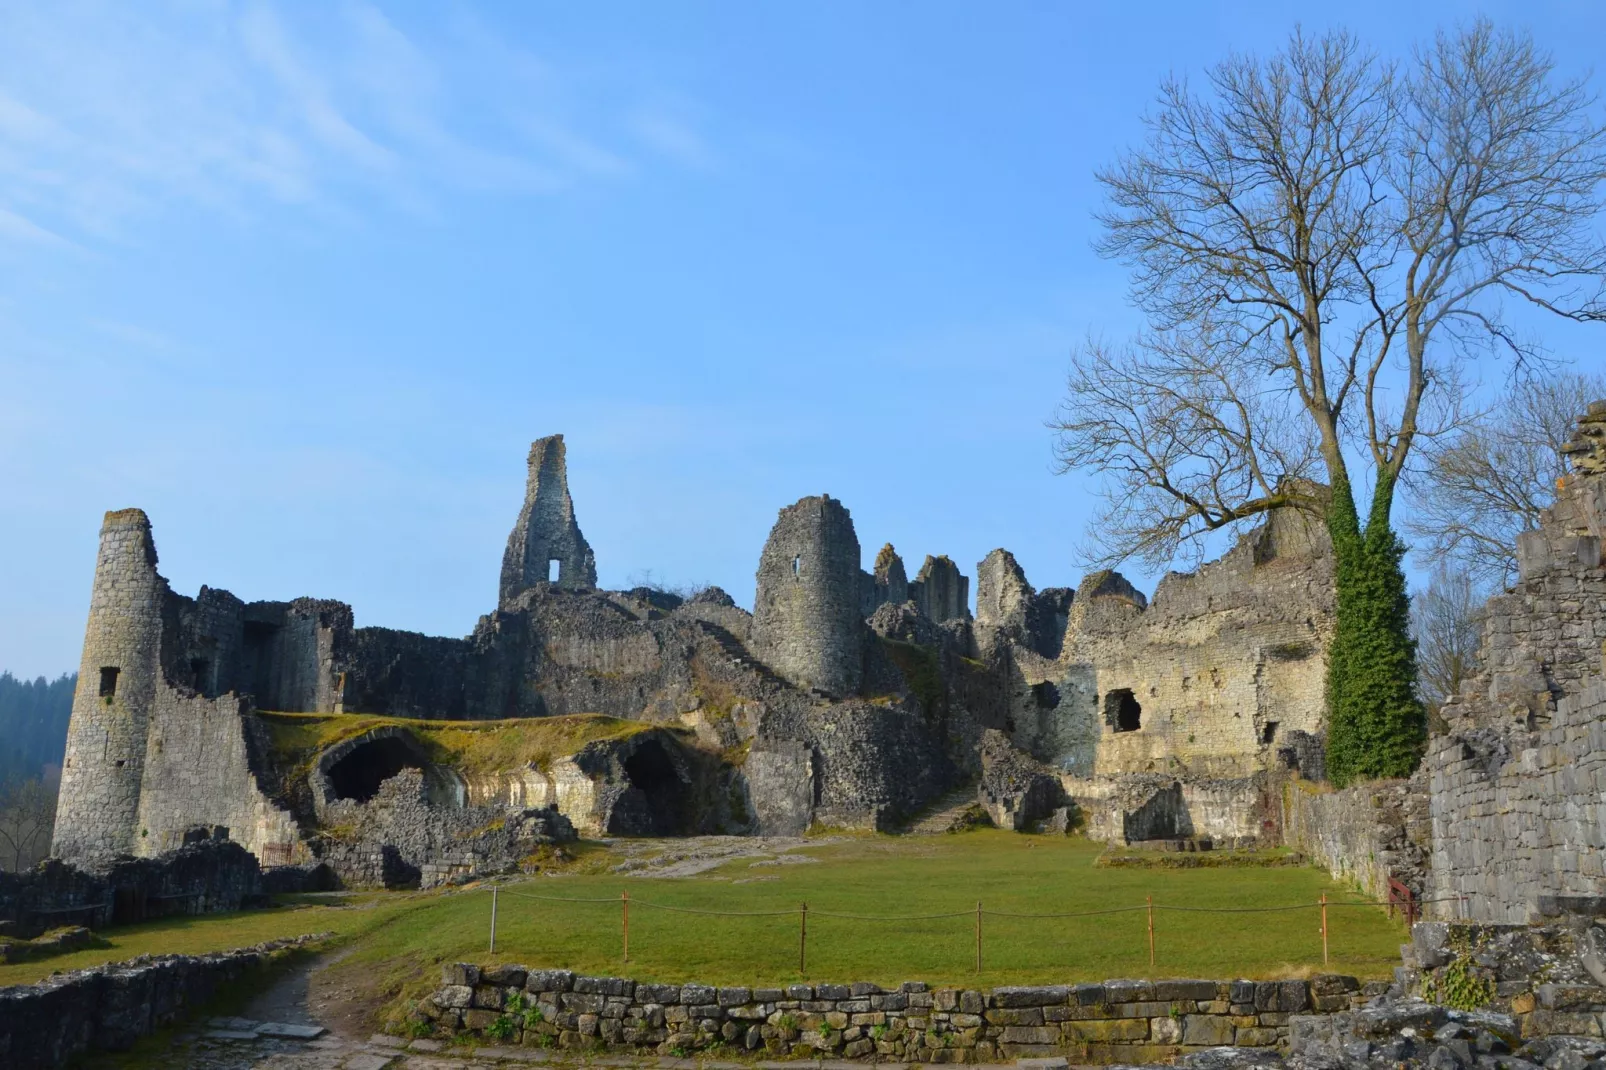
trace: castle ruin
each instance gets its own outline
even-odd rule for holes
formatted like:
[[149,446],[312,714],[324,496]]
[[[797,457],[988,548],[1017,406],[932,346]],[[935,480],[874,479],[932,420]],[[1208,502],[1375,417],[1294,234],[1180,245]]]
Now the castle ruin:
[[[576,521],[561,435],[532,444],[524,498],[504,556],[496,607],[463,639],[356,626],[351,606],[324,598],[246,603],[217,588],[178,596],[159,575],[149,520],[136,509],[106,514],[64,773],[55,851],[71,861],[157,853],[178,844],[193,824],[223,826],[267,866],[328,864],[349,883],[372,883],[390,871],[447,875],[483,861],[446,859],[448,834],[409,841],[377,807],[414,814],[421,805],[451,828],[454,813],[554,807],[582,833],[796,833],[816,822],[894,830],[958,785],[976,781],[980,798],[1018,828],[1079,806],[1093,834],[1117,840],[1196,836],[1244,841],[1276,837],[1267,802],[1270,778],[1294,766],[1319,776],[1323,660],[1332,625],[1331,558],[1321,526],[1285,510],[1198,573],[1168,575],[1151,602],[1115,572],[1091,575],[1077,588],[1034,589],[1011,554],[999,548],[977,565],[977,616],[969,610],[969,580],[946,554],[928,555],[912,581],[890,543],[866,572],[849,510],[826,494],[782,508],[759,558],[752,614],[715,588],[685,600],[655,589],[598,590],[594,557]],[[572,752],[522,755],[523,724],[586,725]],[[439,741],[459,721],[510,742],[463,757]],[[362,842],[337,842],[330,829],[368,829]]]

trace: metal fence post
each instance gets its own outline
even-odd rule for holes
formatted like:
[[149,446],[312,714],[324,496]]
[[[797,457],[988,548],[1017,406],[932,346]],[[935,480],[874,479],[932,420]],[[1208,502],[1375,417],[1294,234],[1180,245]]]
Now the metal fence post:
[[976,905],[975,924],[975,969],[978,974],[982,971],[983,966],[982,939],[982,902],[978,900]]
[[800,910],[799,972],[800,978],[806,976],[806,947],[808,906],[806,901],[801,903]]
[[621,894],[623,942],[623,961],[628,963],[629,959],[629,899],[628,890],[623,890]]
[[1321,921],[1321,930],[1323,950],[1323,960],[1325,965],[1329,963],[1328,918],[1327,906],[1328,902],[1327,895],[1323,892],[1320,897]]
[[1149,952],[1151,969],[1155,964],[1155,939],[1152,895],[1146,897],[1147,909],[1147,921]]
[[498,889],[493,884],[492,891],[492,898],[490,928],[490,938],[489,953],[494,954],[496,950],[496,934],[498,899]]

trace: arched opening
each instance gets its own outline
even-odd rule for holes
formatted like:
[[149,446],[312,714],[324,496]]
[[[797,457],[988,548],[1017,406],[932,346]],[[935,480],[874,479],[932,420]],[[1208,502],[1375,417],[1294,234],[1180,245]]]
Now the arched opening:
[[1055,684],[1049,681],[1044,681],[1032,686],[1032,694],[1038,708],[1044,710],[1052,710],[1058,707],[1060,700],[1059,691]]
[[637,746],[623,759],[621,765],[629,786],[612,809],[607,831],[622,835],[656,836],[684,834],[687,817],[687,786],[682,780],[673,761],[661,742],[655,739],[647,739]]
[[412,746],[400,737],[388,736],[363,743],[342,757],[327,770],[327,777],[334,799],[347,799],[362,803],[372,800],[382,783],[407,768],[424,769],[425,763]]
[[1116,732],[1127,732],[1139,730],[1141,726],[1141,706],[1131,689],[1115,689],[1106,694],[1104,704],[1105,721]]

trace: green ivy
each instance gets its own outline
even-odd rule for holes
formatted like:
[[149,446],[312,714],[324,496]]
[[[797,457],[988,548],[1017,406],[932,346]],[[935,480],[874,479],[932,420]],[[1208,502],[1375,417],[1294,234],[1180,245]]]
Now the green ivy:
[[512,1037],[516,1029],[515,1021],[507,1013],[498,1017],[485,1028],[486,1035],[495,1039],[504,1040]]
[[1341,477],[1335,480],[1327,520],[1334,548],[1337,607],[1334,638],[1329,650],[1327,767],[1329,778],[1340,787],[1358,780],[1411,775],[1425,750],[1427,724],[1425,712],[1415,692],[1415,643],[1409,631],[1409,595],[1401,563],[1405,549],[1389,523],[1393,481],[1380,480],[1364,532],[1360,527],[1350,485]]

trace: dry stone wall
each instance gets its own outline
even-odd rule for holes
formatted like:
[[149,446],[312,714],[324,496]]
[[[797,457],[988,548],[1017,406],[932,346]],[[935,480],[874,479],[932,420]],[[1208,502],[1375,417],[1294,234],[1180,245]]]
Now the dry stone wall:
[[0,987],[0,1064],[12,1070],[53,1070],[89,1053],[126,1051],[141,1037],[174,1024],[215,997],[220,987],[249,977],[294,948],[322,939],[325,934],[259,944],[253,947],[207,955],[144,957],[103,967],[54,975],[39,985]]
[[784,987],[721,987],[699,984],[658,984],[509,965],[444,965],[442,987],[419,1005],[418,1014],[445,1033],[504,1034],[502,1042],[580,1050],[599,1045],[618,1050],[681,1054],[722,1046],[773,1057],[835,1058],[932,1063],[994,1062],[1022,1056],[1068,1054],[1084,1062],[1131,1062],[1165,1059],[1194,1050],[1223,1045],[1270,1048],[1286,1041],[1291,1015],[1347,1011],[1369,995],[1353,977],[1323,974],[1307,981],[1119,980],[1095,984],[995,988],[989,991],[933,987],[913,981],[888,990],[874,983],[789,985]]

